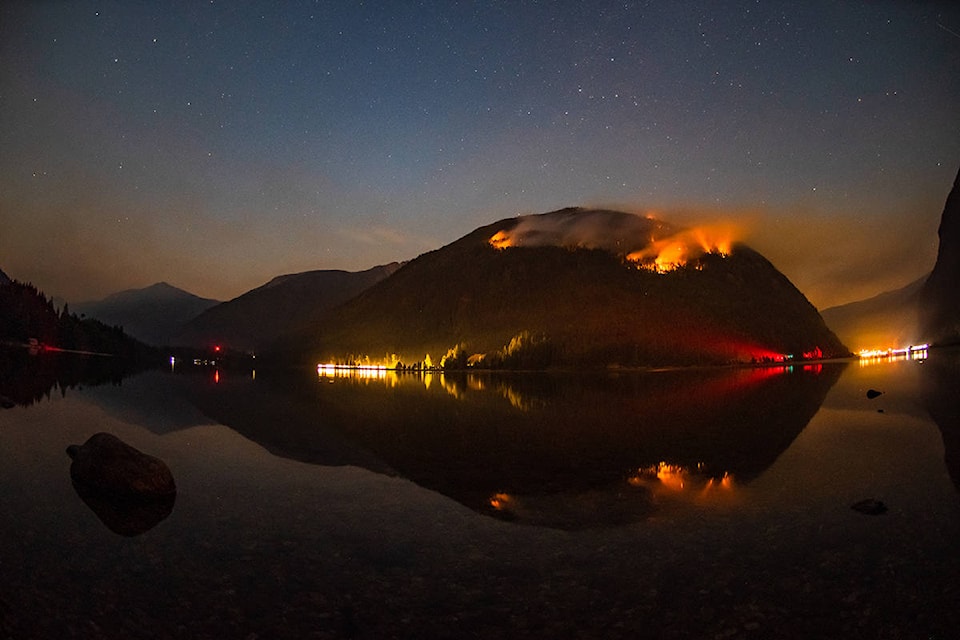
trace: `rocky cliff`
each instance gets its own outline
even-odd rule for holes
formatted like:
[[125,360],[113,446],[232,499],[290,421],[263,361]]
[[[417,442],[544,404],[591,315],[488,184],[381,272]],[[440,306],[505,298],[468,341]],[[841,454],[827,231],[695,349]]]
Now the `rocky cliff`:
[[939,345],[960,343],[960,296],[958,290],[960,283],[960,172],[946,201],[938,232],[939,244],[937,261],[921,292],[920,300],[921,304],[920,315],[923,333],[931,343]]

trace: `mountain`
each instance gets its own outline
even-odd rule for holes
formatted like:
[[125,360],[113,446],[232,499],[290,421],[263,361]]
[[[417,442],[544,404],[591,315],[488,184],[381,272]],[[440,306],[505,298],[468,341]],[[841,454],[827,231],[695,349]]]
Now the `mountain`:
[[5,284],[10,284],[12,281],[1,269],[0,272],[0,286],[7,285]]
[[222,343],[234,349],[245,350],[262,350],[282,334],[298,330],[320,321],[327,312],[392,274],[400,267],[399,263],[390,263],[359,272],[350,272],[338,270],[319,270],[278,276],[267,283],[232,300],[209,308],[188,323],[176,337],[177,344],[204,346],[212,342]]
[[957,287],[960,282],[960,170],[946,201],[938,231],[939,241],[937,261],[920,294],[920,313],[923,332],[929,342],[936,344],[951,344],[960,343],[960,298]]
[[416,258],[336,311],[323,326],[311,327],[285,346],[314,361],[381,362],[385,360],[436,365],[445,356],[465,365],[471,355],[495,366],[531,367],[585,365],[658,365],[782,359],[786,354],[840,356],[849,353],[805,297],[761,255],[742,244],[710,239],[706,229],[679,229],[661,221],[616,211],[571,208],[538,215],[509,218],[478,229],[451,244]]
[[919,297],[927,277],[925,276],[899,289],[883,293],[868,299],[824,309],[821,314],[827,325],[833,330],[843,343],[849,346],[855,351],[906,346],[924,342],[919,323],[918,312]]
[[93,317],[109,325],[122,326],[127,334],[151,345],[168,345],[182,325],[205,310],[217,304],[216,300],[202,298],[161,281],[146,288],[126,290],[111,295],[101,300],[76,304],[72,312]]

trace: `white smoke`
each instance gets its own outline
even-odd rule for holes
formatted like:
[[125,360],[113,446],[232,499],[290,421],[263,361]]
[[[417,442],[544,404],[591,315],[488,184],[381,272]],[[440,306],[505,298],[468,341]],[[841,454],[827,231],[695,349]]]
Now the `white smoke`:
[[601,249],[624,255],[642,250],[682,231],[665,222],[649,217],[614,211],[569,209],[550,213],[520,217],[513,228],[498,234],[506,246],[556,246],[572,248]]

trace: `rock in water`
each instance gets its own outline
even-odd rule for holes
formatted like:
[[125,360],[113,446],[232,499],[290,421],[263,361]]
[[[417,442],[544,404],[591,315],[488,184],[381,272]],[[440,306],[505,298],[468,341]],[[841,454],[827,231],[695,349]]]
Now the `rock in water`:
[[143,453],[127,444],[112,434],[100,432],[90,437],[82,446],[72,445],[66,451],[73,460],[70,471],[74,483],[95,492],[119,498],[144,498],[170,496],[176,493],[174,479],[167,465],[157,458]]
[[850,506],[852,509],[861,513],[869,515],[880,515],[887,512],[887,506],[882,501],[874,499],[864,499]]
[[165,463],[130,446],[108,432],[93,435],[83,446],[71,445],[66,450],[73,460],[70,471],[74,487],[78,495],[108,528],[118,534],[126,536],[138,535],[152,528],[171,513],[176,499],[176,489],[171,472]]
[[873,389],[869,389],[866,393],[866,397],[869,399],[874,399],[879,396],[883,394],[883,393],[884,392]]

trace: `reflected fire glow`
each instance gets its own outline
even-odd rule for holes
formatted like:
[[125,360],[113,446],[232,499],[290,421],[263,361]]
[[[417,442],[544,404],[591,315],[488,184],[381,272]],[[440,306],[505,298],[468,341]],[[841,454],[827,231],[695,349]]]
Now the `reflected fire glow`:
[[627,482],[633,487],[646,487],[652,489],[657,493],[663,489],[676,493],[694,490],[701,496],[718,490],[727,491],[734,489],[734,479],[729,473],[725,472],[719,476],[705,475],[703,465],[699,463],[694,469],[661,461],[657,465],[641,468],[627,478]]

